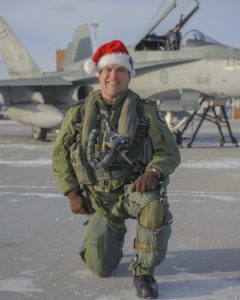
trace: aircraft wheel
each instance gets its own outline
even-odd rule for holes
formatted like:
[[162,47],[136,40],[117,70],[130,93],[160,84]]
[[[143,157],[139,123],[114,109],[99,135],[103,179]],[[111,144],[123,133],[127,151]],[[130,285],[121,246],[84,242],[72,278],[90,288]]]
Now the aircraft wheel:
[[36,127],[38,126],[33,126],[32,129],[32,138],[35,140],[46,140],[47,134],[47,130],[46,128]]

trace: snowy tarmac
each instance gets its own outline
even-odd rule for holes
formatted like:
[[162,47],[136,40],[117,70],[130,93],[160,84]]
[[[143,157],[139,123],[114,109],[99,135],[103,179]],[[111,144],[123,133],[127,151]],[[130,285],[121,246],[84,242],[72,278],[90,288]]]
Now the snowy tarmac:
[[[9,121],[0,121],[0,300],[24,300],[28,299],[41,300],[131,300],[138,299],[132,286],[132,273],[127,269],[134,252],[132,246],[135,235],[135,221],[127,220],[128,231],[125,239],[124,256],[118,268],[110,278],[99,278],[88,271],[78,255],[84,239],[86,228],[83,224],[86,220],[85,216],[74,215],[69,211],[67,199],[61,195],[51,172],[50,159],[54,136],[50,135],[49,142],[35,142],[31,140],[31,128]],[[228,143],[223,147],[219,146],[217,129],[206,122],[190,150],[186,147],[181,148],[182,164],[171,177],[168,196],[171,210],[174,215],[173,232],[170,240],[167,258],[162,265],[158,267],[155,273],[159,288],[159,300],[236,300],[240,298],[240,149]],[[234,134],[240,144],[240,121],[232,123]]]

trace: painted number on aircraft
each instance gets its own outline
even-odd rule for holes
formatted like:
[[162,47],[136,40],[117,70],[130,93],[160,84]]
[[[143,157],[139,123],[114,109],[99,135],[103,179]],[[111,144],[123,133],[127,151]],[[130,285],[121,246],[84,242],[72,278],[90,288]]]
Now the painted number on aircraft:
[[167,71],[164,70],[160,72],[160,80],[163,84],[167,84],[168,82],[168,75]]

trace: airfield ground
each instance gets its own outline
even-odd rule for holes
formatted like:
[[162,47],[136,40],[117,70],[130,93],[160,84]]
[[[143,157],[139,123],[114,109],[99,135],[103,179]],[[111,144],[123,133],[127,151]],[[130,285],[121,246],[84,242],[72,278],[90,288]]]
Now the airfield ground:
[[[131,300],[138,299],[132,286],[132,275],[127,266],[134,252],[132,246],[135,235],[135,221],[127,220],[128,230],[125,241],[123,258],[119,267],[110,278],[99,278],[88,271],[80,259],[78,253],[84,239],[86,228],[83,224],[86,220],[85,216],[73,215],[69,210],[67,200],[59,191],[51,172],[51,151],[55,135],[50,135],[48,143],[32,141],[30,128],[11,121],[0,121],[0,300],[24,300],[28,299],[41,300]],[[227,142],[223,148],[219,146],[218,133],[213,124],[205,123],[191,149],[186,147],[187,140],[184,140],[181,150],[182,163],[172,176],[169,188],[169,204],[174,215],[173,232],[166,261],[156,270],[156,277],[159,287],[159,300],[240,300],[240,225],[239,221],[240,207],[240,149]],[[234,134],[240,144],[240,121],[233,121],[232,126]],[[190,128],[185,137],[191,134]]]

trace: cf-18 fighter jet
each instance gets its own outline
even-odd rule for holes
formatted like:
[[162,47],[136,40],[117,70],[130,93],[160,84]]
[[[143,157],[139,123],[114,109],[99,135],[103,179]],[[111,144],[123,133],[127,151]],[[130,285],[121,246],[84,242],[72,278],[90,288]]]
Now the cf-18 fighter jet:
[[[161,27],[171,14],[175,12],[179,4],[186,4],[186,0],[169,0],[162,3],[161,13],[143,35],[134,45],[129,47],[130,52],[135,62],[136,76],[131,80],[130,87],[143,97],[156,101],[161,110],[168,112],[184,111],[193,110],[182,131],[172,129],[177,136],[179,144],[184,131],[195,116],[199,115],[198,110],[202,104],[208,105],[205,113],[200,117],[199,129],[203,120],[210,119],[208,112],[212,111],[212,121],[217,124],[223,143],[224,139],[221,126],[215,107],[219,106],[228,128],[232,143],[237,145],[237,140],[233,137],[224,107],[227,98],[240,97],[240,87],[239,83],[240,73],[240,50],[218,43],[197,30],[192,30],[182,36],[181,30],[188,21],[199,9],[199,0],[192,0],[190,8],[186,14],[181,13],[178,17],[178,21],[162,35],[153,32],[157,27]],[[88,42],[90,38],[88,34],[80,39],[79,46],[74,53],[79,55],[79,61],[71,61],[74,63],[65,66],[61,72],[43,74],[17,40],[2,18],[0,24],[0,48],[12,79],[0,81],[0,91],[8,107],[10,117],[16,120],[33,126],[33,137],[37,139],[46,137],[47,129],[58,125],[62,118],[62,112],[76,101],[86,96],[88,92],[99,87],[97,78],[86,75],[83,70],[84,58],[80,56],[82,50],[81,44],[90,57],[91,47],[87,47],[86,39]],[[49,122],[44,121],[44,115]],[[193,138],[189,145],[193,142]]]
[[69,107],[80,99],[88,94],[88,87],[85,83],[86,79],[89,86],[92,81],[96,81],[96,78],[87,78],[81,65],[78,61],[82,61],[92,55],[92,46],[89,29],[88,25],[82,25],[76,28],[73,39],[68,45],[66,52],[62,70],[58,72],[42,73],[40,69],[34,61],[28,52],[17,38],[5,21],[1,16],[0,19],[0,51],[11,79],[0,80],[0,93],[7,108],[7,113],[10,118],[21,123],[32,126],[32,135],[33,139],[40,140],[46,139],[47,131],[52,128],[56,128],[61,124],[64,114]]

